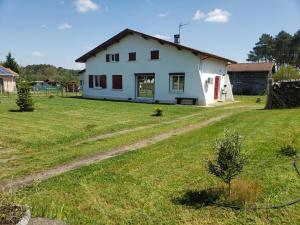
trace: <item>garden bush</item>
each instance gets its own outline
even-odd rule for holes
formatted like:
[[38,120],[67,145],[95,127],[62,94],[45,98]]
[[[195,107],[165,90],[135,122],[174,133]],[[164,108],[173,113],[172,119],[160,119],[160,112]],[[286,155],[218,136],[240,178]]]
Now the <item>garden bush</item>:
[[155,108],[153,116],[162,116],[163,115],[163,111],[162,108]]
[[18,97],[17,98],[16,103],[18,106],[20,111],[33,111],[34,109],[34,104],[30,92],[31,88],[28,82],[24,80],[20,80],[18,81],[17,82],[17,93]]

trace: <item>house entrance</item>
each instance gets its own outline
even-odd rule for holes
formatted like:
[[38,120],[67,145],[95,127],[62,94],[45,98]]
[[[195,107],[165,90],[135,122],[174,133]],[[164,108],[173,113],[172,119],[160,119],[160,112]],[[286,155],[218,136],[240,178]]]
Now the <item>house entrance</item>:
[[154,99],[155,81],[155,74],[153,73],[149,73],[151,74],[136,74],[136,94],[137,98],[147,98]]

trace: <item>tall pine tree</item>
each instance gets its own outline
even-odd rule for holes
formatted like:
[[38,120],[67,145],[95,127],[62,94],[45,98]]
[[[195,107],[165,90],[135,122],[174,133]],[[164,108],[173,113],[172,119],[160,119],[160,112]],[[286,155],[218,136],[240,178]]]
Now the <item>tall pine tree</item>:
[[248,58],[247,61],[262,62],[272,62],[273,60],[272,52],[273,50],[273,39],[271,35],[267,34],[262,34],[262,35],[259,39],[259,40],[255,45],[255,46],[252,51],[248,54]]
[[7,56],[6,55],[6,60],[3,64],[3,66],[12,70],[17,73],[21,72],[20,71],[20,70],[19,66],[15,60],[12,56],[10,52],[9,52]]

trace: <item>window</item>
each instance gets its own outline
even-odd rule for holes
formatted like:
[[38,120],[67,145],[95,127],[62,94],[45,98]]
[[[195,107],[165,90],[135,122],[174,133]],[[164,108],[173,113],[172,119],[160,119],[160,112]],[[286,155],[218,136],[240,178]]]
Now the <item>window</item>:
[[94,75],[89,75],[89,88],[93,88],[94,87],[93,76]]
[[159,51],[157,50],[153,50],[155,51],[151,51],[151,60],[158,60],[159,58]]
[[116,54],[106,54],[106,62],[119,62],[120,58],[120,57],[119,53],[114,53]]
[[136,61],[136,52],[130,52],[129,55],[129,59],[127,60],[132,61]]
[[95,87],[98,88],[105,88],[107,87],[106,82],[106,75],[96,75],[94,76],[95,80]]
[[122,75],[112,75],[112,89],[122,89]]
[[115,56],[115,61],[118,62],[119,62],[119,53],[116,53]]
[[170,91],[175,92],[183,92],[184,90],[185,74],[183,73],[170,73]]
[[110,62],[110,54],[106,54],[106,62]]

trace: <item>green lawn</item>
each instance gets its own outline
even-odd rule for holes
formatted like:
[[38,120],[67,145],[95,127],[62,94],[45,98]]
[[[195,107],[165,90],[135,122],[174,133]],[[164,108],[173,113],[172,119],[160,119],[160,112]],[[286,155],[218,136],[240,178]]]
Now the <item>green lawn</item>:
[[[132,143],[143,138],[150,137],[156,134],[161,133],[174,128],[201,121],[208,118],[224,113],[237,113],[244,110],[248,107],[263,107],[254,103],[255,97],[246,100],[241,102],[212,108],[203,108],[192,106],[160,105],[164,112],[164,116],[160,117],[156,117],[150,116],[158,105],[135,103],[108,101],[92,100],[76,98],[68,98],[56,97],[51,99],[46,97],[34,97],[36,108],[35,112],[16,112],[10,111],[17,109],[15,103],[15,97],[10,98],[2,98],[0,106],[0,148],[0,165],[5,165],[0,167],[0,180],[39,171],[67,162],[118,146]],[[143,130],[105,139],[100,141],[86,143],[76,146],[75,143],[86,138],[116,131],[148,125],[157,124],[155,128]],[[181,118],[188,115],[195,115],[195,116],[168,124],[162,124],[161,122],[171,121],[175,119]],[[251,100],[252,104],[248,104]]]
[[[19,194],[25,203],[33,208],[33,216],[43,216],[62,219],[71,224],[300,224],[300,204],[278,210],[246,211],[238,211],[211,206],[200,208],[179,204],[176,200],[189,191],[198,191],[219,185],[219,181],[207,172],[207,161],[213,158],[212,146],[216,138],[221,136],[225,128],[238,130],[242,135],[244,142],[243,146],[244,150],[249,157],[249,162],[239,179],[254,181],[260,185],[262,192],[262,199],[257,203],[262,204],[275,204],[288,201],[300,196],[300,182],[292,166],[290,159],[277,155],[278,149],[292,136],[296,137],[295,145],[300,148],[300,109],[280,110],[264,111],[266,110],[249,109],[248,111],[238,112],[234,115],[208,127],[190,132],[186,134],[174,137],[138,151],[129,153],[86,167],[81,168],[47,180],[37,185],[22,190]],[[115,104],[142,110],[142,114],[147,117],[154,106],[107,102],[87,101],[83,103],[92,110],[99,104],[101,108],[105,106],[111,107]],[[181,112],[188,113],[192,111],[202,110],[208,114],[213,114],[218,110],[225,112],[233,110],[229,107],[225,109],[202,109],[190,107],[163,106],[168,111],[173,112],[175,117]],[[50,104],[59,105],[61,100],[66,105],[82,100],[59,99]],[[239,98],[250,106],[253,98]],[[44,100],[40,100],[41,108],[46,106],[42,104]],[[127,116],[128,112],[124,109],[123,113]],[[96,104],[92,108],[90,104]],[[87,115],[91,114],[87,109]],[[147,118],[153,120],[158,118]]]

